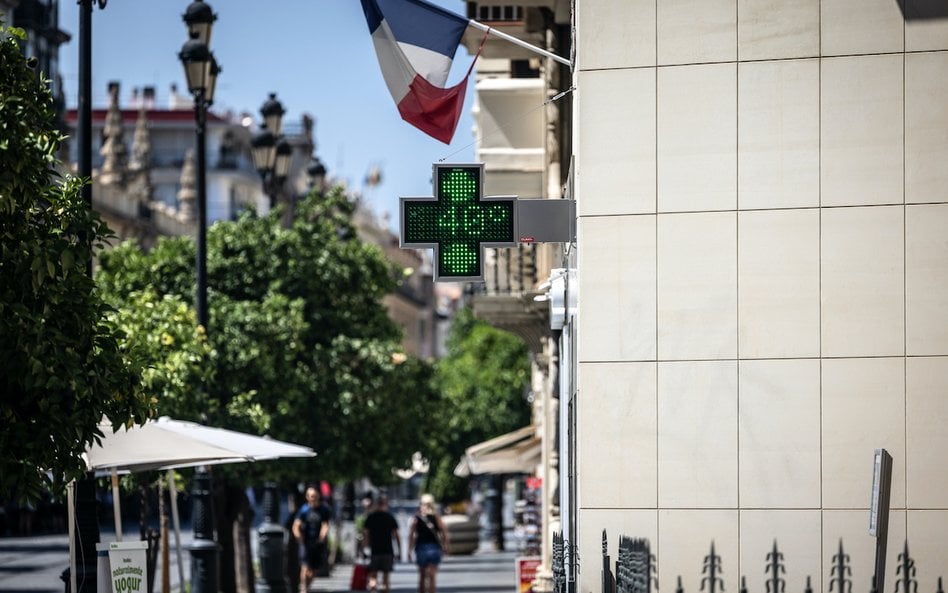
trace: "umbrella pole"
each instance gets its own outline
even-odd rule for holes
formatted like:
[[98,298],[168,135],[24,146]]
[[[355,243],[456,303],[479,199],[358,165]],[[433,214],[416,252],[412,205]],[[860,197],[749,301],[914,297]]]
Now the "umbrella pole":
[[163,478],[159,473],[158,484],[159,505],[160,527],[160,537],[162,573],[161,589],[162,593],[170,593],[170,562],[168,537],[169,535],[167,510],[164,499],[164,482]]
[[183,592],[185,584],[184,569],[180,532],[180,522],[177,501],[177,492],[174,474],[174,470],[168,469],[168,480],[174,532],[175,532],[177,562],[179,577],[179,586]]
[[117,469],[113,467],[111,474],[111,481],[113,500],[113,507],[115,526],[115,535],[117,543],[122,541],[122,528],[119,486]]
[[77,572],[75,530],[76,521],[75,512],[75,482],[73,479],[67,486],[67,503],[69,546],[70,572],[70,591],[77,592]]

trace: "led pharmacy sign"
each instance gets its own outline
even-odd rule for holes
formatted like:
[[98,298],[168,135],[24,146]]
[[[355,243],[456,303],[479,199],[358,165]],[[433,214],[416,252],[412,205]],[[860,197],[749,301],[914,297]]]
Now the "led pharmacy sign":
[[484,247],[512,247],[517,245],[516,199],[512,197],[483,197],[483,164],[459,165],[435,164],[433,174],[436,198],[400,198],[400,246],[404,248],[434,248],[435,281],[483,281]]

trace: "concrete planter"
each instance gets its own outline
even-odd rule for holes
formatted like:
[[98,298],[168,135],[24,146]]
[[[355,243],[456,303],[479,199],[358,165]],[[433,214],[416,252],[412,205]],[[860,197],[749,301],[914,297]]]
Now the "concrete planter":
[[445,527],[447,531],[450,544],[450,553],[453,555],[468,555],[473,553],[478,549],[480,541],[480,527],[477,521],[462,514],[450,514],[442,517]]

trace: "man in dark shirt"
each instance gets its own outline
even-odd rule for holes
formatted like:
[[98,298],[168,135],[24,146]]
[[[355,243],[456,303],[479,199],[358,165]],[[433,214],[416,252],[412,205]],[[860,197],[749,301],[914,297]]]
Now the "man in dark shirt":
[[306,491],[306,503],[302,506],[293,523],[292,530],[293,535],[299,543],[301,572],[300,577],[300,592],[304,593],[308,591],[313,578],[324,560],[327,540],[329,530],[330,512],[328,508],[320,503],[320,495],[318,489],[314,486],[309,486]]
[[364,527],[364,541],[368,542],[371,552],[369,564],[367,568],[368,586],[370,591],[376,591],[378,582],[378,573],[382,572],[382,592],[389,593],[390,589],[390,574],[394,565],[395,551],[393,540],[397,549],[397,557],[401,560],[401,544],[398,532],[398,525],[396,519],[388,510],[388,500],[386,494],[381,494],[378,499],[376,509],[366,517]]

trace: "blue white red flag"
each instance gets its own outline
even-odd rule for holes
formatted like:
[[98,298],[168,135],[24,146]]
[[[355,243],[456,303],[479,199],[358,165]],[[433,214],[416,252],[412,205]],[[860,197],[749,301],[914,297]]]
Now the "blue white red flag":
[[451,141],[459,120],[470,70],[461,82],[451,87],[446,86],[452,61],[468,23],[467,19],[422,0],[362,0],[362,5],[385,81],[403,119],[433,137],[447,144]]

